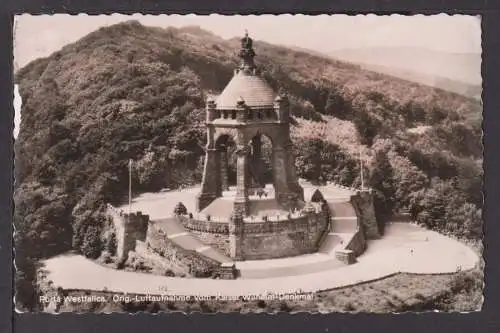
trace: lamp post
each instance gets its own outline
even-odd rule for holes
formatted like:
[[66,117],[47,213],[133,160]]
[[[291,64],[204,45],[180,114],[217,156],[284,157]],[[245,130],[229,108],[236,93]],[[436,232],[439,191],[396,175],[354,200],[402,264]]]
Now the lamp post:
[[364,191],[364,178],[363,167],[362,152],[361,145],[359,148],[360,170],[361,184],[361,191]]
[[129,200],[128,213],[130,216],[131,210],[131,202],[132,188],[131,184],[132,182],[132,159],[129,159],[129,164],[128,162],[129,170]]

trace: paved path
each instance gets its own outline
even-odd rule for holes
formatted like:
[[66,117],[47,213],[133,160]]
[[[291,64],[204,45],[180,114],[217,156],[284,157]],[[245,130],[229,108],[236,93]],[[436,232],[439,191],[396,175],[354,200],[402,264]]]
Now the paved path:
[[[384,237],[379,240],[369,241],[368,250],[358,258],[358,263],[304,275],[255,279],[220,280],[175,278],[115,270],[101,266],[96,263],[81,256],[71,255],[60,256],[49,259],[44,262],[49,273],[48,278],[54,282],[55,286],[70,289],[104,290],[143,294],[162,294],[165,287],[170,295],[198,295],[202,296],[223,295],[232,297],[244,295],[263,295],[269,292],[282,293],[299,291],[312,292],[347,286],[380,278],[400,272],[423,274],[454,273],[459,267],[463,270],[472,269],[479,261],[477,254],[465,245],[442,235],[407,223],[394,223],[388,225]],[[271,265],[272,261],[265,261],[265,265]]]
[[[149,215],[152,220],[164,219],[173,215],[173,211],[178,202],[182,202],[186,207],[188,212],[196,214],[196,196],[200,190],[200,186],[197,186],[180,190],[151,193],[144,193],[132,200],[131,211],[139,211]],[[352,192],[346,189],[333,186],[321,186],[320,189],[328,200],[344,202],[349,199]],[[230,216],[230,211],[226,210],[232,207],[230,202],[223,202],[231,199],[235,194],[235,188],[231,186],[231,191],[224,191],[224,198],[218,199],[222,203],[230,203],[223,206],[221,213],[215,212],[210,213],[213,216]],[[255,210],[265,209],[270,210],[277,210],[276,204],[271,199],[272,195],[270,194],[266,200],[257,200],[255,195],[250,197],[258,202],[254,205],[266,206],[266,202],[268,207],[254,207]],[[306,193],[306,197],[315,191],[318,187],[306,182],[300,182]],[[124,205],[118,208],[128,212],[128,205]],[[265,188],[271,193],[272,191],[272,186],[268,185]]]
[[207,245],[202,242],[196,237],[190,233],[174,218],[165,218],[154,222],[158,228],[162,230],[170,241],[187,250],[195,251],[203,255],[220,263],[232,263],[233,260]]
[[334,257],[336,256],[320,253],[314,253],[293,257],[277,259],[244,261],[236,263],[236,267],[240,270],[241,279],[265,279],[279,277],[288,277],[311,274],[317,272],[326,271],[344,266],[346,265]]
[[[282,209],[276,199],[267,197],[257,198],[259,197],[250,198],[248,215],[253,216],[275,216],[278,214],[282,216],[288,214],[288,210]],[[227,221],[231,215],[234,208],[234,197],[221,197],[216,199],[200,212],[203,215],[211,215],[216,221],[220,217]]]
[[[149,215],[152,220],[158,220],[173,216],[173,211],[178,202],[182,202],[186,207],[188,212],[195,213],[196,196],[201,188],[198,187],[194,187],[181,190],[153,193],[145,193],[137,197],[132,200],[131,211],[139,211]],[[124,210],[126,213],[128,210],[128,204],[117,208]]]

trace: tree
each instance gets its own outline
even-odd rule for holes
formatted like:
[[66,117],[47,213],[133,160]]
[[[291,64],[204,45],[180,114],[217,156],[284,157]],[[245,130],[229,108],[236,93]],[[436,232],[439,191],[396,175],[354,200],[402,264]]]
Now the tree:
[[442,229],[452,233],[456,236],[471,239],[479,239],[483,236],[482,227],[482,221],[481,210],[474,204],[465,201],[465,196],[460,192],[457,193],[455,189],[447,191],[447,199],[446,201],[447,205],[444,219],[445,223],[442,227]]
[[419,212],[416,216],[416,221],[432,229],[438,230],[442,230],[446,223],[445,217],[447,209],[447,205],[446,198],[442,196],[440,189],[436,188],[431,188],[426,190],[424,195],[418,203],[418,210]]
[[117,240],[115,232],[111,233],[107,239],[105,247],[105,250],[112,256],[116,255],[117,247]]
[[349,119],[352,115],[351,113],[352,111],[348,101],[347,102],[342,93],[342,88],[338,85],[334,85],[331,89],[327,99],[324,112],[325,114],[334,116],[340,119]]
[[174,214],[177,215],[186,215],[187,213],[187,209],[183,203],[181,202],[180,202],[175,206],[174,210]]
[[101,231],[99,227],[94,225],[89,225],[86,230],[83,241],[82,248],[82,253],[87,257],[93,259],[97,259],[101,255],[103,248],[103,244],[101,238]]
[[141,158],[135,163],[134,170],[137,174],[140,189],[143,191],[157,191],[167,185],[168,154],[168,150],[165,146],[153,147],[150,145],[146,150]]
[[358,132],[359,138],[361,143],[370,146],[373,144],[375,137],[382,126],[380,122],[376,119],[372,117],[365,110],[359,109],[355,112],[353,121],[355,125]]
[[407,208],[409,207],[411,195],[416,192],[427,187],[429,183],[428,177],[414,165],[413,165],[409,159],[401,157],[396,153],[391,153],[391,164],[394,172],[395,192],[395,208]]
[[464,231],[465,237],[472,239],[480,239],[483,235],[483,228],[482,211],[474,205],[469,203],[465,203],[460,209],[456,211],[456,214],[464,219]]
[[376,153],[373,168],[370,177],[369,183],[374,192],[374,204],[378,222],[383,223],[386,219],[392,215],[395,202],[395,189],[394,172],[386,154],[380,151]]
[[312,181],[318,181],[320,177],[321,173],[321,166],[323,161],[321,159],[321,153],[323,142],[320,138],[315,138],[311,139],[307,139],[296,143],[296,160],[297,172],[299,176]]
[[463,237],[471,239],[479,239],[482,235],[482,227],[481,210],[474,205],[465,201],[464,195],[456,190],[455,185],[452,181],[444,181],[436,178],[431,181],[431,187],[417,192],[410,200],[410,211],[413,217],[417,222],[437,231],[444,232],[449,232],[458,237]]

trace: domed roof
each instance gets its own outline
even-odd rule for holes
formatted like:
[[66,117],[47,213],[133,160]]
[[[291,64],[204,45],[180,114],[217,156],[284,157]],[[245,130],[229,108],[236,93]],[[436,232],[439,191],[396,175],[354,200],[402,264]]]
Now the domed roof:
[[273,107],[276,95],[272,88],[268,84],[263,77],[240,70],[231,80],[216,101],[217,109],[234,109],[240,99],[243,99],[246,105],[252,108]]

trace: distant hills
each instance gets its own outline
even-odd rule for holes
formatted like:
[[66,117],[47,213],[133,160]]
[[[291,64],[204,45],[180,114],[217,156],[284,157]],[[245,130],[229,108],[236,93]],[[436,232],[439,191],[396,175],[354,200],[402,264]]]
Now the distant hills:
[[[139,158],[150,144],[160,143],[190,157],[195,167],[202,149],[193,150],[191,145],[202,146],[204,136],[198,129],[189,135],[184,128],[202,123],[204,102],[207,95],[220,93],[232,76],[234,67],[237,63],[238,39],[225,40],[198,27],[172,28],[146,27],[137,22],[132,21],[100,29],[46,57],[35,60],[18,71],[16,78],[23,101],[21,126],[17,148],[21,151],[17,163],[18,180],[56,182],[66,172],[73,172],[84,167],[79,162],[86,158],[102,157],[104,147],[96,146],[95,138],[100,137],[102,143],[116,142],[108,148],[115,161],[125,165],[127,158]],[[455,122],[465,122],[467,127],[480,128],[481,106],[477,100],[413,82],[381,64],[368,69],[305,50],[296,50],[255,40],[257,61],[268,81],[275,90],[282,88],[288,91],[294,116],[321,122],[325,115],[355,123],[369,143],[379,135],[393,137],[413,127],[438,124],[445,119]],[[358,51],[348,50],[335,55],[355,61],[389,61],[402,56],[387,56],[387,50]],[[68,181],[79,180],[71,189],[84,192],[103,171],[117,172],[111,165],[101,170],[85,174],[81,178],[65,175]],[[470,56],[455,56],[447,68],[440,71],[442,75],[458,70],[459,60],[470,63],[461,74],[474,80],[473,75],[466,75],[467,70],[472,73],[474,57]],[[408,54],[408,63],[421,64],[429,63],[428,69],[437,67],[438,54],[433,64],[427,60],[431,55],[413,51]],[[75,167],[75,171],[61,168],[60,156],[65,156]],[[123,155],[116,155],[114,150],[118,146],[123,149]],[[429,142],[438,150],[445,149],[434,141]],[[475,145],[470,151],[474,155],[478,155],[478,149]],[[392,75],[373,73],[375,69]],[[441,136],[448,142],[448,131]],[[412,71],[407,76],[417,77]],[[451,86],[452,82],[440,80]]]
[[363,68],[390,75],[411,81],[446,90],[478,99],[481,94],[481,55],[472,53],[452,53],[413,47],[374,47],[359,49],[347,49],[336,51],[329,55],[334,58],[358,64]]

